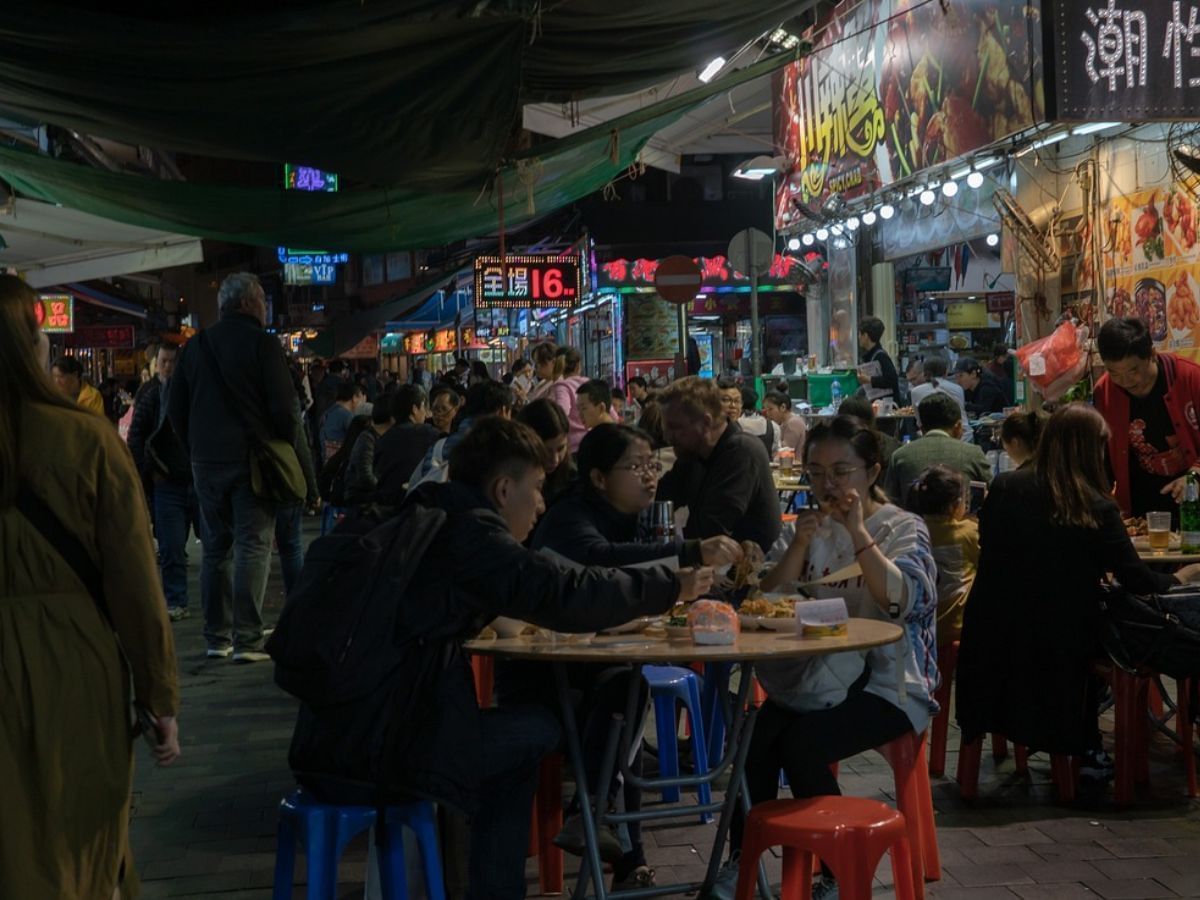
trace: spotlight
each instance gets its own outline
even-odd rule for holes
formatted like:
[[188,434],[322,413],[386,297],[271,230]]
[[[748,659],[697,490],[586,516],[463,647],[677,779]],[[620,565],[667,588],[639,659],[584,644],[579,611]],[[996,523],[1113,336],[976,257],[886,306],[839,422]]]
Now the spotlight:
[[999,244],[1000,238],[998,234],[993,233],[986,236],[986,244],[990,247],[995,247]]
[[726,62],[725,58],[718,56],[709,62],[698,75],[699,80],[704,83],[709,83],[721,70],[725,66]]
[[845,224],[848,229],[852,231],[856,230],[860,226],[860,221],[856,216],[852,216],[847,219]]
[[929,206],[935,202],[936,196],[932,189],[926,188],[919,194],[919,200],[922,205]]
[[816,232],[816,238],[821,241],[826,241],[829,237],[829,230],[824,227],[820,227]]
[[958,192],[958,185],[954,180],[949,180],[943,184],[941,189],[944,196],[948,198],[954,197]]
[[969,187],[973,189],[979,189],[982,185],[984,181],[984,177],[982,173],[978,171],[973,171],[968,174],[966,181]]
[[812,233],[807,233],[802,236],[802,242],[804,246],[811,246],[816,242],[814,237]]
[[877,216],[874,210],[868,210],[863,214],[862,221],[863,224],[869,226],[876,224]]
[[884,220],[889,220],[894,216],[895,210],[891,204],[883,204],[879,210],[880,217]]
[[801,243],[800,239],[796,237],[793,237],[788,240],[787,244],[787,248],[791,251],[796,251],[800,249]]

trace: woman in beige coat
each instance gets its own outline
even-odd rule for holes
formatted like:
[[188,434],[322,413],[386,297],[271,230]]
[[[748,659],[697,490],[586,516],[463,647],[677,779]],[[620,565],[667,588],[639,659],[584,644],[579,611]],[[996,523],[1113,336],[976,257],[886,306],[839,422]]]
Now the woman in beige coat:
[[[0,782],[5,800],[0,805],[0,897],[29,900],[107,900],[138,895],[128,839],[133,750],[129,695],[156,720],[154,755],[160,765],[170,764],[179,754],[177,726],[178,684],[172,636],[159,581],[142,490],[130,455],[109,423],[74,406],[56,390],[45,370],[48,344],[36,325],[33,292],[16,277],[0,275]],[[98,567],[112,627],[75,571],[18,507],[18,489],[24,487],[50,509]]]

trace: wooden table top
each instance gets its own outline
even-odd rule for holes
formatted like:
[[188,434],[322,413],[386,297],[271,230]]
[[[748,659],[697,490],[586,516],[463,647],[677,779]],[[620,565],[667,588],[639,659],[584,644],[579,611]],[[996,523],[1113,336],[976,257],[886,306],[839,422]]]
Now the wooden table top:
[[903,630],[896,624],[872,619],[850,618],[847,635],[840,637],[801,637],[795,634],[771,632],[742,632],[731,645],[703,645],[693,643],[690,638],[672,639],[640,633],[620,635],[600,635],[586,642],[582,640],[539,640],[527,637],[485,639],[468,642],[465,647],[469,652],[506,658],[563,662],[651,662],[676,663],[730,661],[763,661],[793,659],[882,646],[899,640]]

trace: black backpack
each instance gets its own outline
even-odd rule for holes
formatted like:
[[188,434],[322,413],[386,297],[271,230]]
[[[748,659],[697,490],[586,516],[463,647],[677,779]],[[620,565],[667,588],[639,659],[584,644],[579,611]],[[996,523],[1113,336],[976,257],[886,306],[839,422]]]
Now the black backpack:
[[338,531],[314,541],[309,549],[299,580],[290,595],[266,647],[276,664],[275,681],[281,688],[314,708],[350,703],[372,693],[402,662],[403,648],[394,638],[401,600],[425,552],[446,519],[445,511],[413,504],[365,534]]
[[1102,587],[1100,602],[1100,636],[1103,647],[1115,664],[1130,672],[1154,672],[1180,679],[1200,676],[1200,588],[1185,584],[1164,594],[1142,596],[1131,593],[1118,585]]

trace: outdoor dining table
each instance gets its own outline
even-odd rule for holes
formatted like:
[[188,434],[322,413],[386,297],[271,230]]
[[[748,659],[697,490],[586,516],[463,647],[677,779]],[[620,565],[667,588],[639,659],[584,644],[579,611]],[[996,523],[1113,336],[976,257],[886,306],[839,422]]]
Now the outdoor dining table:
[[[899,641],[903,630],[897,625],[879,620],[851,618],[846,636],[813,638],[791,633],[762,631],[741,633],[731,645],[697,645],[688,637],[678,640],[644,634],[603,635],[581,642],[562,635],[540,641],[526,637],[475,640],[465,645],[468,652],[503,658],[552,663],[566,735],[567,753],[573,767],[586,847],[574,898],[584,900],[590,878],[597,900],[607,898],[597,836],[601,825],[686,817],[701,813],[720,813],[704,882],[662,885],[616,892],[612,896],[639,898],[700,891],[702,897],[715,880],[723,855],[724,846],[737,802],[750,809],[743,773],[758,709],[748,703],[755,664],[863,650]],[[675,664],[706,663],[706,675],[723,680],[716,691],[727,728],[727,745],[722,757],[707,773],[663,778],[644,778],[630,771],[630,756],[644,712],[640,707],[643,664]],[[596,793],[603,799],[618,767],[624,779],[648,792],[670,787],[689,788],[712,783],[728,770],[730,786],[722,802],[662,805],[639,812],[607,812],[604,802],[592,806],[592,787],[587,781],[582,747],[568,688],[566,666],[579,663],[629,664],[633,667],[624,715],[615,715],[604,751]],[[736,699],[731,704],[727,676],[733,663],[741,665]]]

